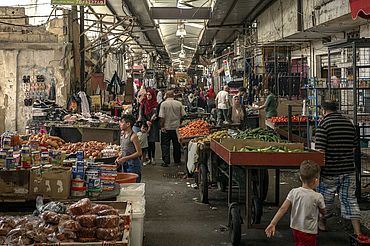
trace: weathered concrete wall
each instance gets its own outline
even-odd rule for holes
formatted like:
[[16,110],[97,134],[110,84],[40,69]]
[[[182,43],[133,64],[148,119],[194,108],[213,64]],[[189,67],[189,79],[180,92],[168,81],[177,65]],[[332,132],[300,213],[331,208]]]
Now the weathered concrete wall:
[[[59,49],[36,50],[32,49],[10,50],[0,50],[0,110],[5,113],[4,126],[5,129],[16,130],[22,133],[25,131],[25,127],[28,120],[31,119],[32,107],[28,106],[24,106],[25,92],[22,78],[25,75],[44,75],[46,80],[46,84],[50,84],[51,78],[56,81],[57,104],[62,105],[66,104],[69,80],[65,78],[64,70],[60,68],[60,62],[63,56],[62,47]],[[46,44],[44,48],[48,48]]]
[[[258,41],[262,44],[283,39],[299,32],[297,30],[297,0],[279,0],[276,1],[257,17],[258,29]],[[325,0],[304,0],[302,12],[303,14],[303,28],[306,30],[316,26],[322,25],[328,22],[347,15],[350,14],[349,0],[335,0],[331,1]]]
[[297,32],[297,7],[296,0],[280,0],[276,1],[261,14],[257,19],[258,31],[257,29],[258,41],[260,43],[266,43],[281,39],[285,37],[289,36]]
[[337,18],[341,17],[350,13],[350,6],[348,0],[335,0],[331,1],[325,0],[303,0],[303,8],[304,28],[305,30],[314,26],[320,25]]
[[[8,23],[20,25],[24,25],[28,24],[28,18],[26,17],[25,16],[25,9],[20,7],[0,7],[0,16],[3,18],[5,18],[1,21]],[[8,27],[14,28],[16,26],[6,25]],[[14,17],[24,17],[26,18],[12,18]],[[7,17],[9,17],[9,19],[4,19]],[[4,26],[4,24],[1,25]]]
[[17,71],[16,67],[17,61],[18,51],[7,51],[1,50],[0,53],[0,112],[4,113],[0,118],[4,120],[3,122],[0,122],[0,126],[2,126],[3,130],[8,129],[7,127],[11,126],[11,125],[15,126],[16,121],[16,117],[15,113],[17,104],[16,105],[17,98],[16,100],[17,81],[16,79],[17,75]]

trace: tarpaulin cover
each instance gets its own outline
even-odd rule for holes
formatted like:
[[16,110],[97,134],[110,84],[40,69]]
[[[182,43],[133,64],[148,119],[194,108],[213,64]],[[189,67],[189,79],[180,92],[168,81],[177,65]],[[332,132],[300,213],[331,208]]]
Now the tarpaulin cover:
[[352,18],[355,19],[359,16],[365,19],[370,19],[370,0],[349,0],[351,9]]

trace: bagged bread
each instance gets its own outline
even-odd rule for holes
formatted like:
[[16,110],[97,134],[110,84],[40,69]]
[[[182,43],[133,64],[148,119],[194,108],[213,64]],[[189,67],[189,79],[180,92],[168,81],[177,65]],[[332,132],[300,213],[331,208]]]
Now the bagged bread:
[[110,210],[114,209],[113,207],[108,205],[102,204],[93,204],[93,205],[90,212],[92,214],[97,214],[101,211],[106,210]]
[[74,216],[77,216],[85,214],[90,211],[92,207],[92,203],[91,202],[88,198],[85,198],[73,204],[67,209],[67,213]]
[[98,216],[96,219],[96,221],[97,227],[102,228],[111,228],[118,227],[119,225],[119,216],[115,215],[108,215],[106,216]]
[[60,220],[61,217],[62,216],[54,212],[50,211],[46,211],[41,214],[41,217],[45,222],[53,224],[58,224]]
[[96,220],[97,216],[92,214],[88,215],[81,215],[76,218],[76,219],[80,224],[83,227],[91,228],[96,226]]
[[98,228],[96,232],[97,238],[101,240],[114,240],[118,237],[119,233],[119,230],[116,226],[116,228]]
[[82,238],[95,238],[96,234],[96,232],[97,228],[85,228],[83,226],[79,232],[79,237]]
[[118,217],[119,213],[118,210],[114,209],[106,209],[108,210],[103,210],[98,212],[98,216],[114,215],[117,215]]
[[79,223],[76,221],[72,220],[68,220],[60,223],[58,227],[60,233],[61,231],[62,233],[66,231],[78,232],[79,231],[81,227]]

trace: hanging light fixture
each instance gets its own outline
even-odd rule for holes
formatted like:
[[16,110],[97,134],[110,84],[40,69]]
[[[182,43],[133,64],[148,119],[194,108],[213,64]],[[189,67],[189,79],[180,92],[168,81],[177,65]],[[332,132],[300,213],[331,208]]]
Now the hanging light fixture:
[[186,34],[185,25],[186,24],[182,23],[178,25],[178,28],[176,32],[176,36],[181,37],[182,37],[186,36],[187,32]]
[[182,49],[179,54],[179,58],[186,58],[186,54],[184,49]]

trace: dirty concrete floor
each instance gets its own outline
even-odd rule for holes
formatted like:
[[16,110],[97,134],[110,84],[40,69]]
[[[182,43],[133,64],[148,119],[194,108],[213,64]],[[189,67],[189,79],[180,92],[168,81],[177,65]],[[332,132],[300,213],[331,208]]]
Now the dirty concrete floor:
[[[186,246],[190,245],[201,246],[231,245],[228,240],[227,221],[227,196],[226,192],[222,192],[216,188],[211,188],[209,192],[209,200],[210,204],[203,204],[198,201],[199,196],[198,190],[189,187],[189,183],[194,183],[193,179],[183,179],[181,174],[185,171],[185,166],[172,166],[165,168],[158,164],[154,166],[150,165],[143,167],[143,180],[146,184],[146,211],[144,227],[145,236],[144,241],[145,246]],[[265,245],[293,245],[293,240],[288,225],[288,215],[279,223],[277,235],[271,239],[267,239],[262,229],[255,229],[247,230],[242,226],[242,240],[241,245],[248,245],[252,246]],[[318,237],[318,245],[331,246],[345,246],[349,245],[349,234],[351,231],[351,226],[348,222],[344,222],[338,218],[333,218],[329,220],[330,232],[321,233]],[[276,207],[264,206],[263,224],[267,224],[276,212]],[[282,180],[282,184],[286,184],[290,181]],[[283,191],[281,197],[285,196]]]

